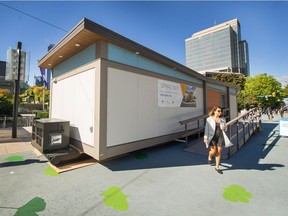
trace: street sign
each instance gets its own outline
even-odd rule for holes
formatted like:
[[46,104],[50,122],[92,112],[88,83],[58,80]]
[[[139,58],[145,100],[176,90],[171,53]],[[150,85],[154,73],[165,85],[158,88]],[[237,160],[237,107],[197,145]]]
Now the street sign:
[[272,97],[272,95],[256,95],[256,98],[266,98],[267,100],[268,97]]

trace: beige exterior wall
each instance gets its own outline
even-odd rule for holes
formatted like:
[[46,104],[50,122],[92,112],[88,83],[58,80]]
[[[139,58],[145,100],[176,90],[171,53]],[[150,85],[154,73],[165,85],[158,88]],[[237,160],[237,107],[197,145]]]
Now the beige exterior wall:
[[159,78],[155,77],[147,76],[119,69],[108,67],[107,102],[107,146],[109,147],[131,142],[163,136],[179,132],[184,130],[183,126],[179,125],[179,121],[189,118],[195,117],[203,114],[203,89],[199,87],[196,88],[196,101],[197,107],[159,107],[158,102],[158,82]]

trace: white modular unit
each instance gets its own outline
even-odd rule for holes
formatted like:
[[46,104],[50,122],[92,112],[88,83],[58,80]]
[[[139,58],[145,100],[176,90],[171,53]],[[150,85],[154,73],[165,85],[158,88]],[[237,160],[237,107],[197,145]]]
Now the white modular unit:
[[158,100],[158,83],[159,79],[155,77],[151,77],[122,70],[109,67],[108,70],[107,93],[107,145],[108,147],[120,145],[125,143],[129,143],[141,140],[149,139],[183,131],[183,126],[180,126],[179,121],[184,119],[198,116],[203,114],[203,100],[201,101],[203,94],[202,88],[197,88],[196,99],[198,98],[196,107],[159,107]]
[[[80,147],[86,154],[90,155],[98,160],[102,160],[140,149],[171,141],[182,136],[185,128],[178,123],[183,120],[204,115],[207,110],[207,97],[209,93],[208,88],[215,88],[218,96],[222,92],[227,93],[227,84],[213,81],[178,63],[85,18],[84,18],[38,62],[41,68],[49,68],[52,72],[50,106],[50,117],[70,121],[70,143]],[[237,109],[235,92],[231,90],[232,96],[229,96],[231,115],[233,119]],[[192,123],[190,128],[196,127]],[[231,89],[235,89],[232,85]]]
[[95,124],[95,119],[97,122],[96,113],[97,107],[95,107],[95,97],[99,95],[99,90],[95,84],[97,75],[96,66],[88,69],[84,68],[76,71],[72,71],[70,76],[64,77],[59,77],[51,83],[52,92],[51,99],[51,118],[65,119],[70,121],[70,138],[80,141],[85,144],[91,146],[95,146],[95,141],[94,137],[98,130],[99,124]]

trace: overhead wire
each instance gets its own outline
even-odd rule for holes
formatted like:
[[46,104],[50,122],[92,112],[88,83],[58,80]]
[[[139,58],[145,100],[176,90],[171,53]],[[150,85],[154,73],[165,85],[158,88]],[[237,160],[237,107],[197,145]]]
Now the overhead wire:
[[65,32],[69,32],[68,31],[62,28],[48,22],[32,15],[22,11],[6,4],[2,2],[0,2],[0,4],[11,9],[23,14],[32,18],[39,21],[51,26],[56,28]]

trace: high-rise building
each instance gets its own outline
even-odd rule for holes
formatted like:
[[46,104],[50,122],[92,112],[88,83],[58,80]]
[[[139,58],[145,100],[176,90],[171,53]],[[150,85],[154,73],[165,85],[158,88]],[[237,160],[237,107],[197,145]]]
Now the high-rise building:
[[0,80],[5,80],[6,66],[6,62],[4,61],[0,61]]
[[192,37],[185,40],[186,48],[186,66],[204,75],[208,76],[214,73],[241,73],[245,75],[245,76],[249,76],[249,65],[248,44],[245,40],[241,41],[241,33],[240,24],[237,18],[233,20],[220,24],[193,34]]

